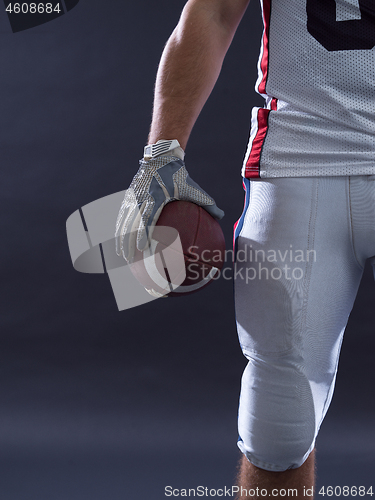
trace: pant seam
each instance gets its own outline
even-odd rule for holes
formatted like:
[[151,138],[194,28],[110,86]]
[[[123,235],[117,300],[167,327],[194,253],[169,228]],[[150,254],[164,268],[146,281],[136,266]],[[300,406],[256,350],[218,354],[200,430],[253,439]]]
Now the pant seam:
[[[309,222],[308,226],[307,243],[307,250],[314,249],[315,241],[315,227],[317,215],[318,197],[319,179],[316,179],[315,186],[315,195],[312,196],[311,209]],[[300,340],[302,337],[302,333],[306,324],[307,313],[308,297],[309,288],[310,286],[312,262],[308,262],[306,265],[306,277],[304,285],[304,293],[302,306],[300,328],[299,334]]]
[[348,217],[350,239],[351,247],[354,259],[362,271],[365,267],[360,263],[356,250],[355,246],[354,225],[352,207],[351,183],[351,176],[348,177],[347,186],[347,195],[348,207],[349,219]]

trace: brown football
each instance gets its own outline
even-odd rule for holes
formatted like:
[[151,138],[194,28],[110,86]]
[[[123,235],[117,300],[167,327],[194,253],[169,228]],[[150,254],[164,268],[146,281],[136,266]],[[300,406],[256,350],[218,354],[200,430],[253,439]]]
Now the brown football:
[[151,248],[142,252],[136,250],[134,261],[131,265],[132,273],[143,286],[157,295],[180,296],[196,292],[211,283],[213,279],[217,278],[223,266],[225,255],[225,239],[219,223],[203,208],[193,203],[185,201],[174,201],[167,204],[162,211],[153,233]]

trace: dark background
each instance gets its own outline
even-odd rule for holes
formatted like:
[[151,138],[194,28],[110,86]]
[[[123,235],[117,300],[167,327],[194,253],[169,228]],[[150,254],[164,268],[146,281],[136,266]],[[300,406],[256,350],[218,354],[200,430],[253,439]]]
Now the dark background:
[[[118,500],[126,498],[164,499],[164,487],[193,488],[200,485],[218,489],[233,484],[238,456],[236,421],[240,377],[246,363],[237,344],[231,282],[220,280],[198,294],[179,299],[158,300],[131,310],[119,312],[107,276],[76,273],[71,264],[64,224],[71,213],[86,203],[126,188],[134,175],[148,134],[154,79],[161,51],[182,10],[185,0],[131,1],[82,0],[70,13],[44,25],[13,34],[5,12],[0,13],[0,128],[1,162],[0,177],[1,271],[0,422],[0,500]],[[187,166],[193,178],[204,187],[227,213],[222,225],[230,249],[233,223],[241,213],[243,202],[240,170],[248,136],[251,107],[262,101],[253,91],[261,31],[261,18],[256,0],[252,1],[229,51],[217,85],[197,123],[187,149]],[[345,337],[335,397],[318,439],[318,486],[371,486],[375,462],[375,444],[373,381],[374,318],[372,270],[367,269]]]

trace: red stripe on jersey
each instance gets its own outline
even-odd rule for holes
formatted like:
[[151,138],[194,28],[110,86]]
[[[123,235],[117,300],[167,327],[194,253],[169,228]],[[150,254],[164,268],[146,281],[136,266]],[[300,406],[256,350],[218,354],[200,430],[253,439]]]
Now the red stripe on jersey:
[[260,156],[264,140],[266,135],[267,129],[269,109],[259,108],[257,115],[258,129],[254,139],[252,143],[251,149],[248,160],[247,159],[245,170],[245,177],[248,178],[260,177]]
[[263,21],[264,25],[263,40],[263,52],[260,64],[261,71],[263,76],[261,81],[258,87],[258,92],[261,94],[266,94],[266,84],[268,73],[269,46],[269,34],[270,18],[271,4],[271,0],[263,0]]

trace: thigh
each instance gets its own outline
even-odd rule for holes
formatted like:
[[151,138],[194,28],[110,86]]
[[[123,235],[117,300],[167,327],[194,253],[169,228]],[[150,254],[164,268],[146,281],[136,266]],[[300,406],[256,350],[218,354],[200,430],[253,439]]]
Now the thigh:
[[358,262],[353,247],[351,221],[348,200],[347,178],[279,178],[270,180],[251,181],[248,207],[243,215],[243,224],[237,240],[235,270],[235,294],[236,316],[241,345],[244,351],[278,355],[298,349],[305,350],[314,346],[322,350],[335,344],[338,336],[345,326],[355,298],[364,266]]
[[[251,458],[259,445],[260,436],[273,435],[283,443],[295,443],[299,451],[293,450],[296,455],[306,457],[312,446],[332,396],[343,333],[356,295],[363,269],[356,257],[353,248],[347,178],[291,178],[251,181],[249,201],[240,223],[235,266],[235,293],[237,328],[241,346],[250,363],[244,373],[239,412],[239,428],[243,450]],[[297,466],[298,459],[293,459],[288,466]],[[264,443],[264,449],[269,449],[269,443]]]

